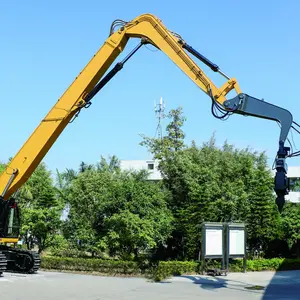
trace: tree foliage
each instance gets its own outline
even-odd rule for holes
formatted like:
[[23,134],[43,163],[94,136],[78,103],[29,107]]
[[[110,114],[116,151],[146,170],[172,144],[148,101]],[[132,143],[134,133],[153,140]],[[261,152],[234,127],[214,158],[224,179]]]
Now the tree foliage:
[[[21,227],[20,229],[21,237],[27,246],[28,249],[32,249],[36,245],[40,253],[45,249],[53,245],[56,235],[60,228],[61,223],[60,219],[63,206],[57,201],[56,190],[50,173],[44,163],[41,163],[33,173],[29,180],[23,185],[19,191],[17,199],[21,212]],[[4,170],[6,163],[1,163],[0,168],[1,173]]]
[[199,254],[201,237],[201,223],[206,222],[245,222],[247,230],[247,244],[250,254],[259,251],[267,257],[300,255],[300,240],[299,205],[287,203],[281,216],[278,212],[273,191],[273,177],[267,163],[266,153],[254,151],[250,148],[238,149],[226,141],[218,146],[214,135],[206,142],[200,145],[194,141],[188,146],[185,141],[185,134],[183,129],[186,119],[183,114],[183,109],[179,107],[170,111],[168,115],[169,122],[166,128],[166,133],[162,138],[142,137],[141,145],[147,148],[157,163],[164,180],[157,182],[148,181],[148,172],[144,170],[137,172],[121,171],[119,159],[115,156],[106,159],[101,156],[99,162],[92,164],[81,161],[77,169],[67,169],[62,172],[57,170],[55,183],[44,163],[40,164],[27,183],[21,188],[18,199],[22,210],[22,237],[29,249],[35,246],[41,251],[49,248],[53,253],[72,256],[86,255],[119,257],[125,259],[137,259],[146,256],[156,259],[176,259],[180,260],[197,259]]
[[179,259],[197,259],[200,248],[201,233],[200,228],[202,222],[244,222],[249,232],[248,243],[251,249],[266,250],[270,241],[279,237],[280,225],[280,218],[275,203],[272,189],[273,177],[267,165],[267,158],[265,153],[258,153],[247,148],[240,150],[226,142],[221,147],[217,147],[214,136],[206,143],[200,146],[193,141],[191,146],[182,146],[175,149],[175,145],[184,145],[184,135],[177,135],[169,130],[177,127],[176,131],[180,132],[184,118],[179,116],[182,112],[181,108],[170,113],[172,126],[167,128],[167,136],[160,140],[147,137],[143,137],[142,145],[145,145],[153,156],[159,160],[159,168],[163,175],[164,184],[172,194],[170,205],[175,219],[175,227],[170,240],[167,256]]
[[297,256],[300,257],[300,208],[299,204],[291,203],[287,203],[285,207],[285,209],[283,213],[282,226],[284,240],[286,241],[288,246],[290,249],[294,249]]
[[94,167],[80,174],[72,181],[72,185],[69,191],[68,198],[70,205],[69,215],[65,225],[65,233],[70,241],[78,241],[79,245],[86,250],[95,253],[108,250],[111,255],[133,255],[137,256],[140,252],[154,247],[158,244],[164,242],[170,233],[171,224],[172,218],[170,210],[166,207],[168,192],[158,183],[150,183],[146,181],[145,175],[125,172],[121,172],[117,166],[110,168],[115,162],[105,163],[101,159],[101,167]]

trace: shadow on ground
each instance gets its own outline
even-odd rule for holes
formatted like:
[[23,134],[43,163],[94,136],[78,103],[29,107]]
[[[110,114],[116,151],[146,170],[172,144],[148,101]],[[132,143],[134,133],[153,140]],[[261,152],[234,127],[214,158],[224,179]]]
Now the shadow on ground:
[[[240,292],[244,292],[248,294],[257,294],[261,295],[260,299],[263,300],[275,299],[296,300],[300,300],[300,270],[296,271],[277,271],[273,276],[269,273],[267,274],[263,272],[253,274],[254,276],[249,271],[250,277],[245,277],[244,281],[232,279],[222,276],[195,276],[189,275],[175,276],[175,280],[182,278],[190,280],[193,284],[198,285],[201,289],[213,291],[224,289],[235,290]],[[168,281],[162,281],[161,284],[172,283]],[[241,274],[241,278],[243,278],[243,274]]]
[[208,277],[186,276],[181,276],[189,279],[195,284],[199,285],[202,289],[211,290],[222,289],[224,288],[234,290],[243,291],[249,293],[262,295],[261,300],[279,299],[300,300],[300,270],[297,271],[277,271],[271,279],[267,281],[263,280],[256,280],[259,282],[258,285],[252,284],[248,282],[233,280],[226,279],[221,277]]
[[[189,280],[200,287],[201,289],[215,291],[221,289],[227,289],[247,292],[248,293],[257,293],[262,294],[260,287],[255,287],[253,290],[253,285],[246,283],[248,282],[239,281],[231,279],[227,279],[223,277],[203,276],[181,275],[183,276],[175,276],[175,278],[184,278]],[[165,281],[161,281],[160,284],[165,284],[171,282]]]
[[209,277],[185,276],[181,276],[182,278],[186,278],[190,280],[195,284],[199,285],[202,289],[209,290],[213,290],[225,288],[228,289],[242,291],[254,293],[260,293],[258,287],[254,289],[252,289],[254,285],[250,285],[250,284],[243,281],[239,281],[230,279],[226,279],[223,277],[219,276],[213,277]]
[[300,300],[300,271],[277,271],[267,286],[263,295],[262,300],[277,299],[288,299],[290,300],[295,299]]

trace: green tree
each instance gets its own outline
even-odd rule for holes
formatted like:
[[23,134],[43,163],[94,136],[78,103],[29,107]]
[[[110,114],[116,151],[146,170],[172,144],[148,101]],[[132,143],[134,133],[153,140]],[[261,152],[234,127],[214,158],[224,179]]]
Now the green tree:
[[272,176],[267,167],[265,154],[254,152],[247,148],[240,150],[226,142],[221,147],[217,147],[214,135],[207,143],[198,147],[194,141],[189,147],[184,144],[184,134],[175,135],[173,128],[178,132],[182,132],[183,121],[182,110],[179,109],[170,114],[171,118],[170,123],[167,127],[167,135],[162,140],[144,137],[142,142],[159,162],[159,169],[163,176],[163,182],[172,195],[169,205],[175,218],[175,225],[171,238],[168,242],[168,256],[179,259],[193,259],[197,258],[200,245],[201,235],[200,226],[202,222],[249,222],[250,234],[250,244],[254,246],[261,245],[265,246],[268,241],[275,237],[278,220],[278,213],[276,214],[271,186]]
[[74,244],[79,240],[80,248],[93,254],[100,253],[106,249],[112,255],[133,255],[137,256],[141,251],[146,251],[151,248],[164,241],[170,232],[171,222],[171,214],[166,205],[168,194],[161,185],[147,181],[144,172],[139,173],[121,172],[115,172],[115,168],[107,168],[108,165],[102,161],[102,168],[95,167],[79,174],[76,179],[72,181],[69,197],[70,205],[70,210],[68,218],[65,225],[65,236]]
[[160,159],[161,165],[165,159],[166,161],[172,153],[182,150],[185,146],[184,141],[185,135],[182,128],[186,119],[183,115],[183,110],[181,106],[176,109],[171,109],[167,116],[170,120],[170,121],[166,128],[167,134],[160,139],[147,137],[142,134],[142,140],[140,145],[145,146],[149,149],[156,159]]
[[279,222],[279,214],[275,203],[275,199],[273,193],[273,178],[271,173],[267,166],[267,159],[266,154],[262,153],[256,156],[255,166],[248,182],[248,205],[250,208],[247,218],[248,242],[252,249],[260,249],[265,251],[269,242],[277,237],[279,230],[280,223]]
[[41,163],[33,173],[29,180],[27,182],[21,189],[18,199],[21,211],[21,233],[29,249],[37,245],[39,253],[41,252],[53,244],[55,237],[59,230],[60,226],[60,220],[63,207],[57,200],[55,191],[50,171],[48,171],[45,164]]
[[5,168],[5,164],[4,163],[0,163],[0,173],[2,173],[3,172]]
[[97,165],[97,169],[100,171],[102,171],[106,170],[111,172],[120,171],[120,160],[114,155],[108,158],[108,162],[102,155],[100,161]]
[[300,217],[299,219],[300,213],[300,207],[298,203],[292,203],[290,202],[286,204],[282,214],[282,228],[284,235],[283,239],[287,242],[288,246],[292,253],[293,253],[298,257],[300,257]]
[[86,171],[87,170],[89,170],[93,168],[93,165],[89,164],[86,163],[82,161],[80,164],[79,168],[79,172],[82,173]]
[[[108,246],[112,254],[118,253],[123,256],[129,254],[134,254],[136,258],[140,253],[144,253],[165,243],[171,232],[172,215],[166,205],[167,201],[168,193],[164,190],[160,184],[148,182],[146,180],[142,180],[137,176],[126,175],[123,179],[121,183],[122,194],[120,194],[112,201],[106,203],[104,209],[104,213],[106,217],[103,221],[103,230],[101,234]],[[110,210],[113,205],[114,211]]]

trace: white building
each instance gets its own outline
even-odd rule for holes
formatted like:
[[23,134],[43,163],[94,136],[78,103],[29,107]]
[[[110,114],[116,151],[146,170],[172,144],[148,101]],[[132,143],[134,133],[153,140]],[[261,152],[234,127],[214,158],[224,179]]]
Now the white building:
[[[163,180],[160,172],[158,169],[158,161],[152,160],[120,160],[120,166],[122,170],[132,170],[136,171],[144,169],[149,171],[149,175],[148,180]],[[290,180],[291,186],[291,190],[286,197],[286,201],[290,201],[296,203],[300,203],[300,167],[294,166],[289,166],[287,176]],[[275,176],[275,169],[273,173]]]
[[289,166],[288,169],[287,176],[290,180],[290,188],[291,190],[287,196],[285,197],[287,201],[290,201],[296,203],[300,203],[300,167],[296,166]]
[[157,167],[158,167],[158,162],[154,160],[121,160],[120,162],[120,166],[121,170],[131,170],[135,171],[146,170],[150,173],[148,179],[151,180],[162,180],[162,177],[160,172]]

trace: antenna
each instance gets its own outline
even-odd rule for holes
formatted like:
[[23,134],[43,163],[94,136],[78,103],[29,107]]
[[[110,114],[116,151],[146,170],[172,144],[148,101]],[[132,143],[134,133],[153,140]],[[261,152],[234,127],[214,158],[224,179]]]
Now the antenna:
[[163,100],[161,96],[159,103],[157,103],[154,105],[155,109],[155,113],[158,120],[158,124],[156,129],[155,136],[157,135],[159,139],[162,139],[162,135],[161,120],[165,118],[164,110],[166,106],[166,102],[164,101]]

